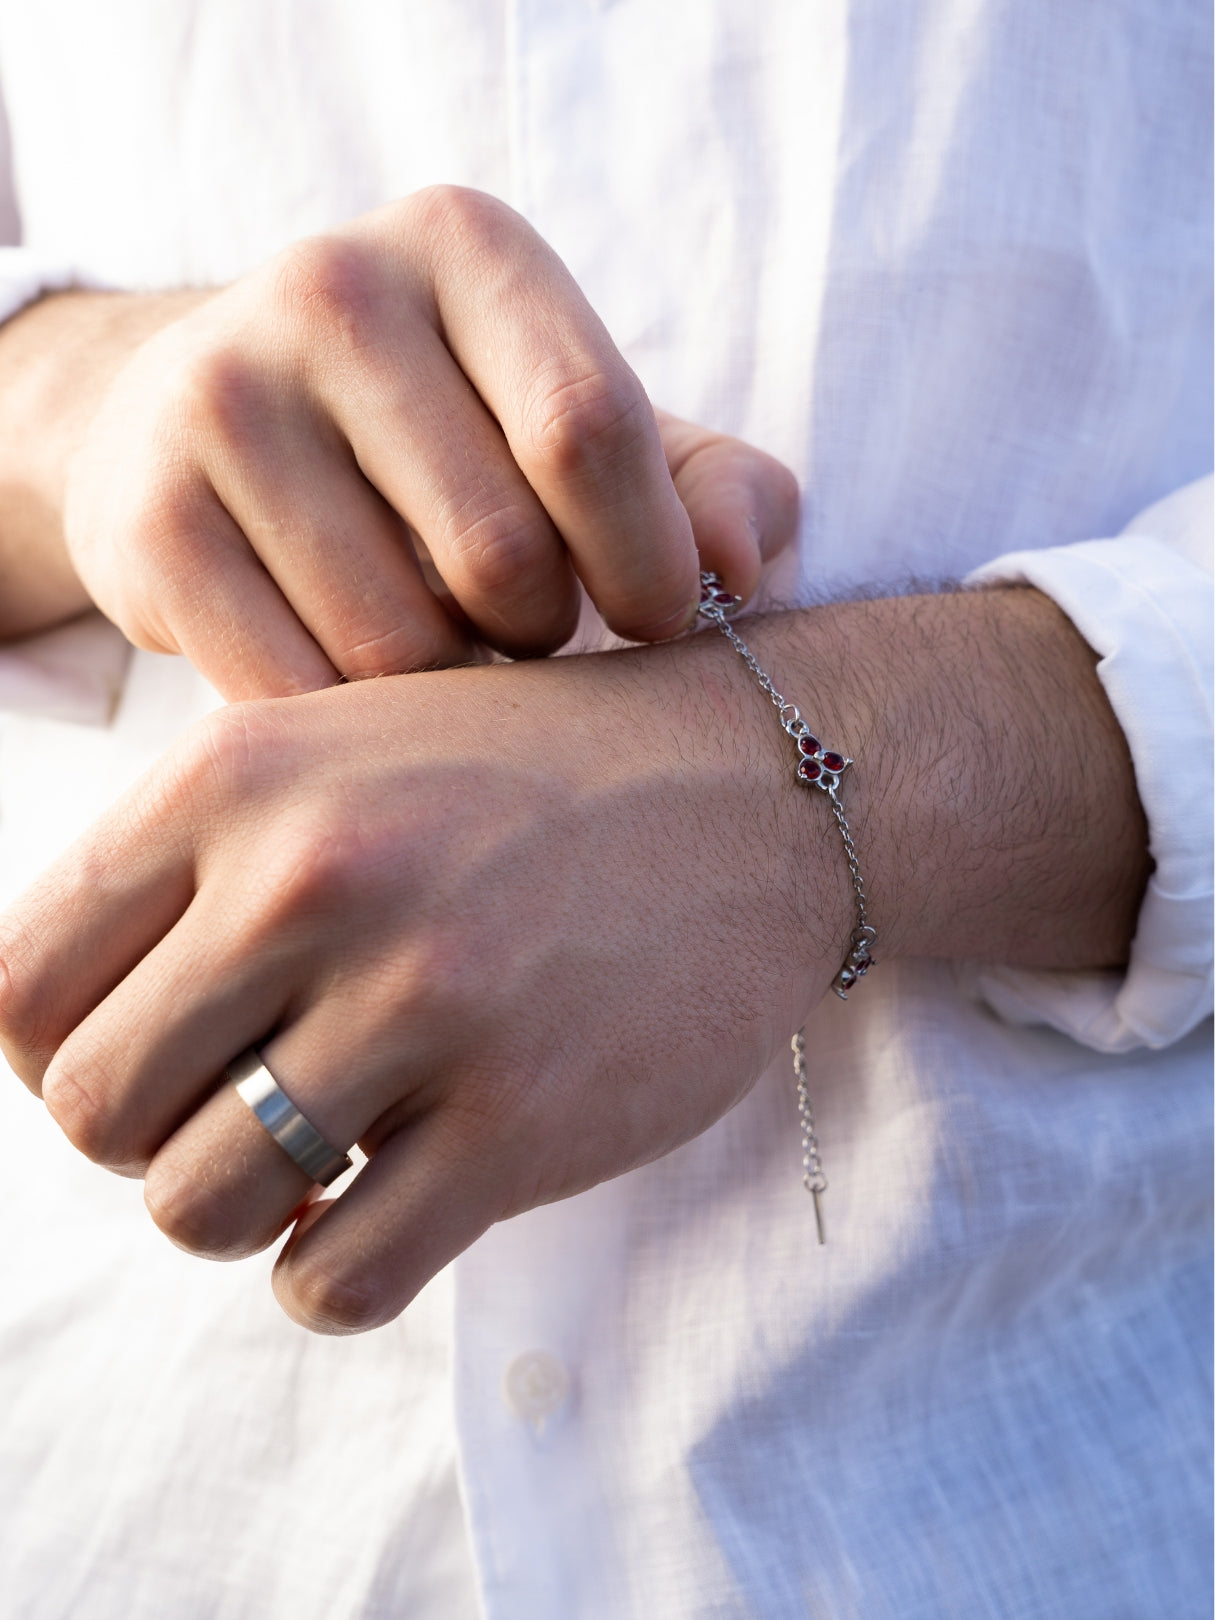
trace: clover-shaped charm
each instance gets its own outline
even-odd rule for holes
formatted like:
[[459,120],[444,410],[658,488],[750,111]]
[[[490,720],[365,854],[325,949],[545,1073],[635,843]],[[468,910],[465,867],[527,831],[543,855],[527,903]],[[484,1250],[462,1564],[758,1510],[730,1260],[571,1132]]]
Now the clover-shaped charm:
[[720,576],[712,572],[702,572],[700,576],[701,588],[700,599],[698,611],[704,616],[713,620],[719,620],[726,615],[735,611],[742,605],[742,598],[736,596],[725,589]]
[[796,767],[796,775],[802,783],[818,787],[830,794],[838,787],[840,774],[854,762],[836,751],[824,748],[816,737],[807,730],[796,737],[799,758]]

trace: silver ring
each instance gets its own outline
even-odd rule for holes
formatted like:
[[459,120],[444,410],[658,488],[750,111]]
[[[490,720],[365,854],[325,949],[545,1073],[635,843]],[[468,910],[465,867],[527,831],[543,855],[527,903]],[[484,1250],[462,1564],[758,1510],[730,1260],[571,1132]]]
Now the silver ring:
[[255,1048],[250,1047],[229,1065],[228,1072],[238,1094],[253,1112],[268,1133],[288,1155],[314,1181],[325,1188],[353,1165],[350,1157],[334,1147],[322,1136],[285,1094]]

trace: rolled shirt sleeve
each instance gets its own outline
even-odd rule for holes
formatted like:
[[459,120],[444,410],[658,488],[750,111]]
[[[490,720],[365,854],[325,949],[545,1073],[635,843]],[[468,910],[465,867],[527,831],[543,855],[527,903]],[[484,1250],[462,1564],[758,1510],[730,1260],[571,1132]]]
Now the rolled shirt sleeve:
[[69,623],[0,648],[0,714],[15,713],[85,725],[107,725],[118,706],[132,650],[121,633],[98,613],[91,613]]
[[[0,648],[0,712],[15,712],[86,724],[105,724],[113,713],[122,685],[130,650],[118,631],[96,613],[72,623]],[[20,213],[12,177],[7,115],[0,99],[0,324],[43,295],[81,283],[71,265],[52,262],[20,246]]]
[[1101,1052],[1164,1047],[1187,1033],[1212,1011],[1212,481],[1209,477],[1184,488],[1138,516],[1119,537],[1002,556],[967,576],[967,587],[1019,583],[1035,587],[1058,603],[1099,657],[1097,672],[1129,745],[1154,861],[1125,972],[1066,972],[987,966],[966,970],[974,988],[1001,1017],[1018,1024],[1046,1024]]
[[8,120],[2,100],[0,100],[0,322],[7,320],[45,293],[65,289],[75,283],[72,266],[60,263],[53,263],[19,245],[21,238],[20,209],[13,181]]
[[[120,692],[130,650],[118,631],[96,613],[81,620],[0,648],[0,711],[24,713],[84,724],[105,724],[112,714]],[[49,263],[18,246],[0,246],[0,324],[46,293],[81,283],[69,266]],[[0,231],[16,228],[16,210],[9,177],[3,109],[0,105]]]

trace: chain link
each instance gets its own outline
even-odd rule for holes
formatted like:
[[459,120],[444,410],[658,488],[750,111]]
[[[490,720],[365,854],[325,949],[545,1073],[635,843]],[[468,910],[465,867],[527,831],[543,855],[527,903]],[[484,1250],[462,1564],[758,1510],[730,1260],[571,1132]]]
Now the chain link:
[[[725,590],[717,574],[701,573],[700,614],[726,638],[776,709],[781,725],[798,746],[797,779],[802,786],[816,786],[827,795],[841,838],[856,906],[856,923],[850,936],[848,953],[831,986],[841,1000],[873,964],[872,949],[878,935],[868,920],[867,897],[856,848],[838,791],[841,776],[854,761],[822,747],[795,705],[788,702],[726,617],[740,606],[742,601]],[[804,1026],[792,1039],[793,1064],[802,1141],[803,1184],[813,1199],[819,1244],[826,1243],[821,1198],[828,1185],[822,1166],[808,1087]]]
[[[725,618],[725,611],[720,604],[713,604],[713,611],[706,613],[703,605],[701,612],[712,621],[731,644],[755,677],[778,711],[784,724],[784,712],[790,709],[796,720],[801,719],[795,706],[788,704],[750,651],[746,644]],[[702,576],[709,579],[714,576]]]
[[838,798],[836,790],[832,789],[828,794],[833,815],[838,825],[857,905],[857,930],[872,933],[868,924],[866,895],[858,857],[842,805]]
[[820,1246],[826,1242],[822,1205],[822,1195],[829,1185],[823,1171],[808,1088],[805,1054],[805,1026],[793,1036],[791,1043],[799,1119],[801,1127],[803,1184],[813,1199],[818,1240]]

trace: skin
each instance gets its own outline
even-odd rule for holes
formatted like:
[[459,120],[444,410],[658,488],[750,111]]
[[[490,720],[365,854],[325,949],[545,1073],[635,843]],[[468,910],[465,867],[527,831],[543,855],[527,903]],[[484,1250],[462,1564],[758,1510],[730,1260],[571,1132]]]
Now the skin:
[[[337,643],[318,627],[319,562],[275,636],[263,635],[264,692],[199,724],[0,920],[0,1046],[80,1150],[118,1173],[143,1177],[151,1216],[177,1244],[216,1259],[251,1254],[294,1226],[275,1267],[275,1292],[290,1316],[318,1332],[358,1332],[392,1319],[432,1275],[496,1220],[578,1191],[660,1155],[703,1130],[741,1098],[831,984],[854,920],[839,837],[822,796],[794,781],[792,749],[752,677],[716,634],[590,657],[416,673],[335,686]],[[1094,655],[1050,601],[1027,589],[850,603],[747,620],[747,642],[825,740],[858,760],[843,783],[885,961],[905,955],[974,956],[1042,967],[1095,967],[1123,963],[1150,862],[1127,746],[1094,672]],[[84,605],[75,559],[108,557],[107,602],[154,602],[142,552],[118,543],[149,468],[136,378],[177,426],[145,355],[200,328],[130,306],[119,318],[145,334],[89,372],[92,401],[41,464],[41,503],[19,496],[24,543],[9,543],[8,576],[32,617]],[[767,458],[683,424],[665,424],[666,484],[646,433],[633,442],[641,510],[658,489],[657,547],[669,492],[738,569],[779,548],[789,531],[788,476]],[[309,1185],[225,1083],[225,1064],[255,1041],[303,1111],[333,1143],[361,1143],[371,1162],[341,1198],[311,1203]],[[290,571],[241,531],[178,615],[179,645],[197,636],[237,695],[251,668],[206,641],[232,568]],[[104,458],[104,443],[123,520],[72,518]],[[291,683],[303,628],[333,656],[309,693]],[[183,489],[218,464],[207,434],[185,437]],[[594,573],[565,516],[554,524],[584,578]],[[436,529],[423,534],[440,572],[446,555]],[[41,400],[63,391],[44,369]],[[599,485],[575,483],[595,509]]]
[[798,495],[792,475],[758,450],[656,413],[561,262],[517,214],[483,194],[445,186],[390,204],[324,236],[298,243],[227,289],[152,297],[78,294],[45,300],[0,333],[0,636],[25,634],[96,603],[138,647],[186,654],[230,700],[317,690],[337,681],[470,662],[478,642],[516,656],[553,651],[577,622],[579,577],[610,627],[633,640],[658,640],[686,629],[696,609],[698,556],[744,596],[755,590],[763,554],[792,536]]
[[[614,1176],[694,1136],[739,1100],[829,986],[852,921],[843,857],[825,802],[793,781],[790,747],[740,663],[715,635],[665,648],[403,677],[226,709],[197,727],[0,921],[0,1037],[8,1058],[81,1151],[120,1174],[144,1175],[151,1216],[178,1245],[215,1259],[241,1256],[271,1243],[299,1212],[309,1186],[224,1082],[224,1064],[255,1040],[302,1110],[333,1143],[360,1142],[373,1158],[349,1192],[309,1209],[276,1264],[274,1289],[291,1317],[320,1332],[352,1332],[384,1323],[491,1222]],[[854,604],[748,623],[748,640],[808,715],[859,759],[846,788],[885,960],[905,954],[974,954],[1044,967],[1110,965],[1123,959],[1147,865],[1142,821],[1122,738],[1092,672],[1092,655],[1049,602],[1030,590]],[[866,681],[845,677],[864,646]]]

